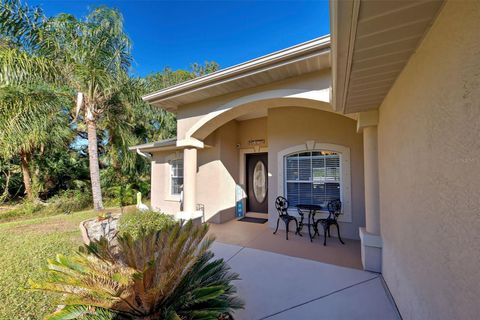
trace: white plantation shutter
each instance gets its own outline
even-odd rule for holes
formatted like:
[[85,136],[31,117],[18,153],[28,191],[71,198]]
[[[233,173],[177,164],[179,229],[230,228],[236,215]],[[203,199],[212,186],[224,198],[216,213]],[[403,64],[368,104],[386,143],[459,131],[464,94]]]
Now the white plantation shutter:
[[285,194],[292,208],[298,204],[314,204],[319,205],[325,208],[328,202],[332,200],[339,199],[341,195],[340,166],[340,154],[334,152],[324,151],[311,151],[292,154],[285,157]]

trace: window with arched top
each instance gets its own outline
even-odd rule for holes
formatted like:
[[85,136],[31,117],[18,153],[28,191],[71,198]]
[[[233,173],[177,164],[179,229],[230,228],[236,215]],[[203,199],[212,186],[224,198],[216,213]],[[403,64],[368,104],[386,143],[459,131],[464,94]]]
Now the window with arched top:
[[319,205],[325,208],[328,202],[332,200],[341,199],[341,167],[340,154],[336,152],[321,150],[315,150],[290,154],[285,157],[284,173],[285,181],[285,194],[291,206],[295,206],[298,204],[312,204]]
[[327,211],[326,206],[329,201],[340,199],[342,203],[342,212],[338,221],[348,222],[352,222],[351,195],[350,160],[350,148],[345,146],[311,141],[307,141],[307,143],[294,146],[285,149],[278,152],[278,191],[277,195],[283,196],[289,200],[289,212],[295,215],[297,210],[295,205],[302,204],[312,204],[319,205]]

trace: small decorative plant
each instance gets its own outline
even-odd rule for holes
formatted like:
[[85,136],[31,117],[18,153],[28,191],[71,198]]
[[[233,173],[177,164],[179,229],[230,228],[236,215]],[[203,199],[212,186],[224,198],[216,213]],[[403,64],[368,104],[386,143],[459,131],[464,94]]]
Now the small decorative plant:
[[148,231],[142,227],[135,238],[127,232],[118,235],[118,247],[114,249],[107,240],[103,238],[86,246],[70,257],[59,255],[53,260],[49,260],[47,270],[38,281],[30,281],[31,289],[59,293],[59,302],[66,307],[46,318],[51,320],[76,319],[104,320],[109,319],[163,319],[168,320],[179,319],[229,319],[233,310],[243,307],[243,303],[236,297],[236,289],[230,282],[240,279],[237,274],[232,273],[223,259],[214,259],[210,247],[214,238],[206,237],[208,225],[196,226],[189,222],[183,226],[177,223],[165,226],[163,230]]

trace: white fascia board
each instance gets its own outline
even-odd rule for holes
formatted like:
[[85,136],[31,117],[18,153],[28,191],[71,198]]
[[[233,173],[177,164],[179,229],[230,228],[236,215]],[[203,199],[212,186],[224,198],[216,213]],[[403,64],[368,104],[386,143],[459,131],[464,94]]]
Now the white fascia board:
[[228,68],[197,78],[193,79],[171,87],[157,91],[142,97],[143,100],[152,103],[160,99],[164,99],[180,93],[185,93],[192,89],[197,89],[204,85],[210,85],[216,82],[235,77],[243,73],[273,64],[302,55],[314,50],[322,49],[326,49],[330,47],[330,34],[322,37],[308,41],[304,43],[269,54]]

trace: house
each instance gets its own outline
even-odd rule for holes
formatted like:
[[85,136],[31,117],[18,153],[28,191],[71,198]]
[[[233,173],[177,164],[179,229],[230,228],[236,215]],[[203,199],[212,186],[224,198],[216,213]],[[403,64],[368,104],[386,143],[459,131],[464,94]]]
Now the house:
[[381,272],[403,317],[407,319],[477,319],[480,311],[477,301],[480,294],[480,196],[480,14],[480,3],[476,1],[384,1],[346,0],[331,2],[331,35],[312,40],[145,96],[147,102],[177,114],[177,138],[133,147],[139,152],[152,154],[152,206],[167,212],[182,211],[184,216],[194,217],[202,204],[206,220],[215,223],[224,223],[242,211],[266,213],[272,229],[277,221],[274,199],[281,194],[289,199],[292,209],[299,203],[325,204],[330,199],[339,198],[344,206],[339,221],[343,238],[361,238],[362,262],[365,269]]

